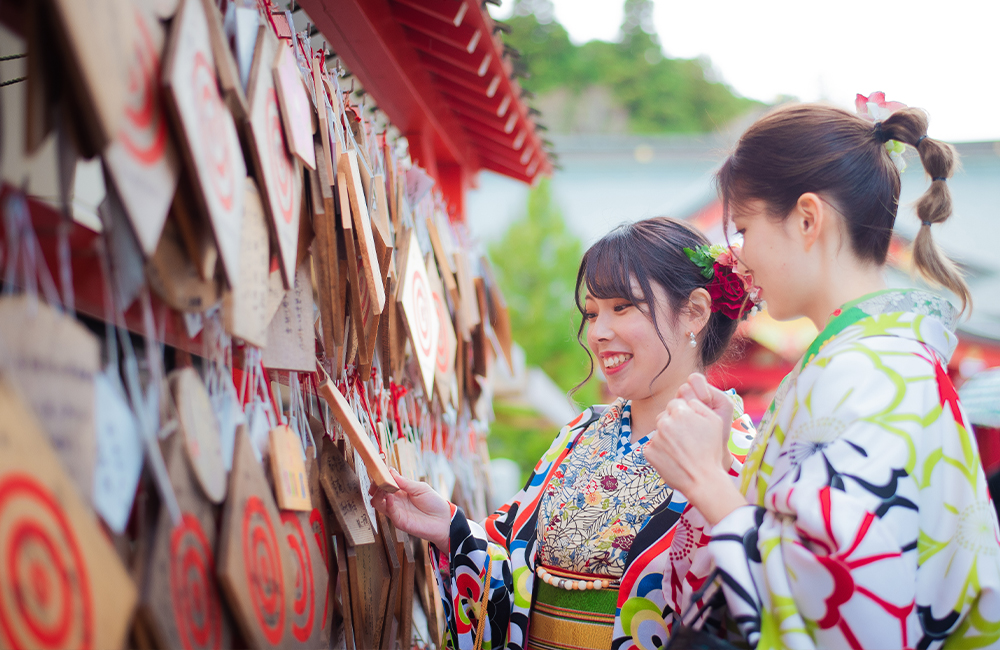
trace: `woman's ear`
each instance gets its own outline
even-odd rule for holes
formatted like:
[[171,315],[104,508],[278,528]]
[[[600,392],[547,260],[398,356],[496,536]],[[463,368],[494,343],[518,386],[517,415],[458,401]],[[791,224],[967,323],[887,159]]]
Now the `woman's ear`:
[[698,334],[706,326],[711,315],[711,308],[712,300],[710,295],[706,289],[700,287],[692,291],[689,296],[687,308],[684,314],[684,319],[687,321],[685,331],[692,331]]
[[829,205],[813,192],[806,192],[799,197],[792,216],[795,220],[794,225],[797,235],[801,238],[804,250],[808,252],[819,239],[823,230],[830,223],[828,212]]

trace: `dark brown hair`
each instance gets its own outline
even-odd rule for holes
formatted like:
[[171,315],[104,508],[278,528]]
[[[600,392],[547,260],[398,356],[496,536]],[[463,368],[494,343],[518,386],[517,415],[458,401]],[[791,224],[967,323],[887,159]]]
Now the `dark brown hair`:
[[[632,223],[622,224],[595,243],[584,255],[577,275],[575,300],[581,315],[586,314],[581,289],[585,287],[591,296],[600,299],[623,298],[637,306],[645,305],[658,336],[668,351],[668,362],[657,376],[666,370],[672,360],[672,355],[664,339],[655,315],[652,286],[654,282],[665,290],[675,322],[678,314],[686,306],[693,291],[705,287],[710,282],[684,252],[684,247],[693,249],[710,243],[700,231],[682,221],[666,217],[656,217]],[[705,368],[718,361],[726,350],[738,323],[721,312],[712,312],[700,336],[699,350],[701,363]],[[576,339],[589,355],[590,370],[587,376],[576,388],[582,386],[594,375],[594,357],[583,341],[583,332],[587,321],[582,318]],[[641,290],[641,298],[633,290],[633,277]]]
[[952,145],[926,137],[928,118],[921,109],[903,108],[876,125],[842,109],[816,104],[801,104],[779,108],[758,120],[741,137],[732,155],[726,160],[716,177],[727,223],[732,209],[755,199],[765,201],[771,218],[786,219],[803,193],[822,193],[844,217],[853,250],[860,260],[882,266],[886,260],[900,196],[900,174],[883,144],[892,139],[915,147],[932,184],[915,205],[922,224],[914,244],[914,267],[927,279],[948,288],[962,300],[962,310],[971,305],[971,294],[958,268],[943,253],[932,239],[930,225],[947,220],[952,213],[951,197],[946,181],[957,168],[958,156]]

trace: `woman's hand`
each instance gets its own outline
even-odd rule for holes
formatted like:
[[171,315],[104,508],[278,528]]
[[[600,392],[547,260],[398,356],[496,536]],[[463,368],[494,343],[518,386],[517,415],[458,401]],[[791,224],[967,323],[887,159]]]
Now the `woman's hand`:
[[390,467],[391,473],[400,489],[396,493],[390,494],[379,489],[373,484],[369,491],[372,505],[376,510],[389,517],[394,526],[412,535],[430,541],[443,553],[449,553],[449,539],[451,520],[451,505],[426,483],[408,480]]
[[732,483],[726,471],[719,462],[719,451],[729,427],[723,428],[723,419],[712,409],[699,400],[677,399],[671,401],[657,420],[657,429],[645,447],[645,456],[667,485],[680,491],[712,526],[738,507],[747,503]]
[[721,420],[723,432],[721,442],[721,460],[723,469],[728,472],[732,466],[733,458],[728,446],[730,439],[730,431],[732,427],[734,409],[734,405],[728,394],[710,384],[702,373],[694,373],[689,376],[688,381],[678,389],[678,397],[687,401],[698,400],[714,412]]

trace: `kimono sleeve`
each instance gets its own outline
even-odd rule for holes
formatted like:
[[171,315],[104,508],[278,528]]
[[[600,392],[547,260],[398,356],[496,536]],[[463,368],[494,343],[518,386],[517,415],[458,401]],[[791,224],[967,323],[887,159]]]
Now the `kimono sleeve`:
[[[772,471],[758,479],[759,502],[733,511],[711,530],[710,553],[721,573],[729,614],[752,646],[806,648],[937,647],[959,620],[958,612],[951,618],[951,604],[966,597],[956,590],[956,599],[946,604],[939,595],[968,583],[964,567],[949,577],[960,565],[960,552],[935,575],[926,572],[918,581],[918,554],[922,564],[928,551],[921,521],[932,521],[936,537],[944,533],[936,513],[958,512],[986,497],[968,489],[969,483],[932,461],[968,435],[939,401],[941,390],[938,360],[897,349],[890,354],[859,344],[806,369],[781,408],[770,445],[780,445],[780,453],[764,457]],[[917,597],[922,584],[930,585],[926,610]]]
[[467,519],[462,509],[453,505],[450,532],[450,550],[447,560],[432,546],[444,592],[442,596],[453,646],[461,648],[473,647],[488,556],[490,560],[490,592],[487,610],[488,620],[484,633],[484,647],[504,648],[513,635],[514,645],[520,646],[523,641],[518,630],[524,628],[531,597],[530,589],[538,503],[548,479],[567,454],[578,434],[596,415],[589,409],[569,425],[563,428],[536,466],[524,488],[485,520],[482,525]]

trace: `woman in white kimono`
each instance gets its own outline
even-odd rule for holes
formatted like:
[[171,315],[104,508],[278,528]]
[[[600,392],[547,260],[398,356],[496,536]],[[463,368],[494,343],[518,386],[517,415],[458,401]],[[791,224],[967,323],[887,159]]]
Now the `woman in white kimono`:
[[[973,433],[945,368],[957,342],[954,331],[958,314],[946,300],[926,292],[887,289],[883,273],[899,199],[900,175],[889,153],[905,144],[916,148],[932,183],[915,208],[923,224],[914,244],[913,263],[922,276],[953,291],[966,307],[970,294],[959,273],[932,243],[931,228],[952,214],[947,181],[958,163],[952,146],[926,137],[926,114],[903,107],[875,122],[823,105],[798,105],[773,111],[749,128],[717,175],[726,214],[744,238],[742,256],[775,319],[810,318],[821,331],[793,372],[781,384],[736,482],[718,468],[716,449],[729,425],[727,400],[695,375],[661,415],[645,454],[666,482],[685,494],[694,509],[684,514],[673,545],[695,544],[699,549],[663,571],[667,624],[679,630],[676,616],[720,600],[708,580],[718,575],[725,604],[723,620],[708,619],[709,629],[761,648],[888,648],[991,647],[1000,645],[1000,537]],[[859,97],[859,105],[884,99]]]

